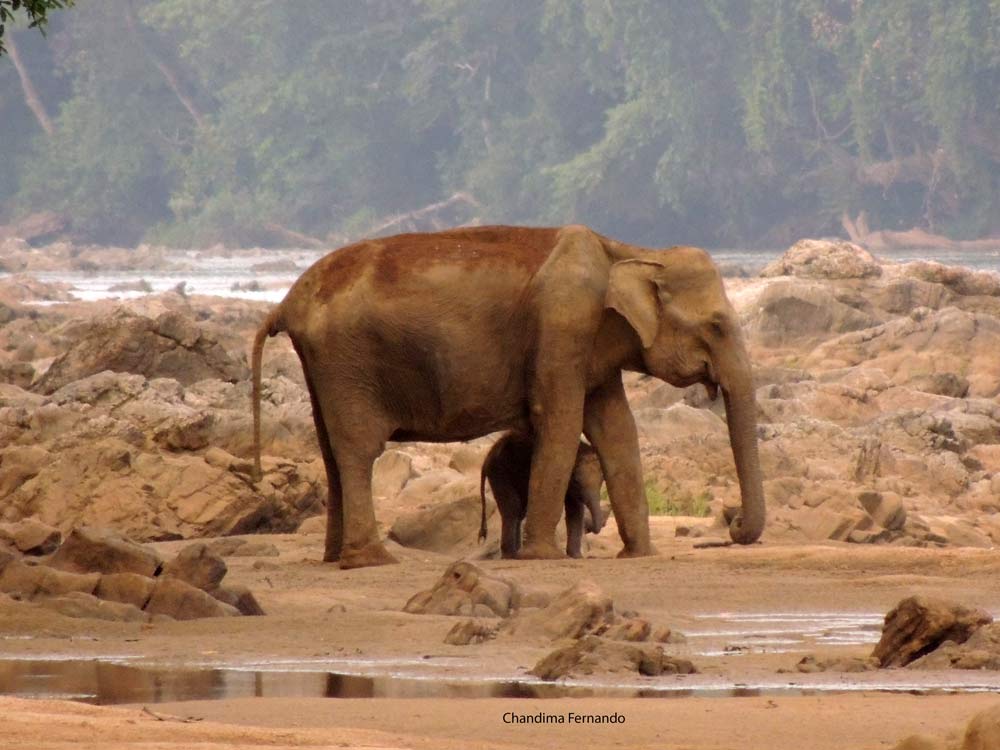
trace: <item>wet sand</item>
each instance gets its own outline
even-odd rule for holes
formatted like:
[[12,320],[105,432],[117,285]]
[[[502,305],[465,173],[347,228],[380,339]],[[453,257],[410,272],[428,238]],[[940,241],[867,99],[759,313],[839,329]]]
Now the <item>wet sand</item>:
[[[233,668],[262,671],[260,696],[204,700],[155,702],[112,708],[44,701],[0,703],[0,734],[17,747],[64,747],[76,732],[75,747],[130,748],[155,738],[154,747],[181,747],[199,740],[209,747],[285,746],[408,747],[595,747],[817,749],[888,748],[906,734],[958,732],[976,711],[1000,701],[1000,677],[995,673],[888,671],[860,674],[800,674],[794,668],[801,656],[866,656],[878,636],[878,619],[905,596],[928,593],[1000,613],[1000,557],[992,550],[764,544],[748,548],[694,549],[693,540],[674,538],[672,519],[653,519],[657,557],[634,560],[482,561],[483,569],[553,593],[588,577],[612,595],[616,606],[687,634],[687,642],[669,649],[694,661],[701,674],[653,678],[612,675],[593,680],[594,685],[673,690],[670,698],[586,697],[587,687],[561,698],[419,698],[420,680],[388,681],[375,698],[328,698],[295,685],[323,684],[326,672],[453,680],[522,680],[550,645],[501,639],[463,648],[442,643],[455,618],[406,615],[399,610],[411,595],[432,585],[452,558],[396,548],[403,565],[344,572],[320,562],[322,539],[317,534],[268,537],[282,553],[278,558],[228,557],[229,581],[251,587],[269,616],[142,625],[68,619],[41,612],[0,617],[0,648],[5,659],[110,659],[136,666]],[[565,715],[571,711],[583,715],[620,713],[624,724],[505,724],[504,713]],[[266,672],[312,672],[309,678],[285,686]],[[614,528],[605,532],[594,554],[614,553]],[[161,716],[196,717],[198,722],[161,721],[140,711],[141,704]],[[941,689],[973,686],[996,691],[946,694]],[[167,556],[187,542],[157,544]],[[889,686],[925,694],[871,692]],[[114,701],[130,700],[127,679]]]

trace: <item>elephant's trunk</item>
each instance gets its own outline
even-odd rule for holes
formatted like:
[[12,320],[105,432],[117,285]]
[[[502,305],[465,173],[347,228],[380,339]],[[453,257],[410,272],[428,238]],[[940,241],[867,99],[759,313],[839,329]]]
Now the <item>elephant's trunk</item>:
[[756,405],[749,362],[745,357],[739,357],[742,361],[730,372],[722,372],[722,387],[731,445],[741,491],[742,509],[730,523],[730,534],[733,541],[740,544],[750,544],[756,542],[761,535],[765,524],[766,511],[756,433]]

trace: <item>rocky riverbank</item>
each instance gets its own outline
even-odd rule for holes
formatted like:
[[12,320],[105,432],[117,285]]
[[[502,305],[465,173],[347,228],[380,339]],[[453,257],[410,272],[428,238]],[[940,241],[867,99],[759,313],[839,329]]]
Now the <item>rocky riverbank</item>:
[[[1000,537],[1000,276],[927,262],[895,263],[878,260],[851,243],[804,240],[754,278],[726,279],[749,340],[758,388],[761,452],[770,517],[764,541],[839,541],[884,544],[991,547]],[[296,357],[283,336],[267,344],[264,374],[264,482],[254,485],[249,474],[251,443],[247,349],[267,304],[172,292],[88,303],[73,301],[65,285],[42,283],[28,273],[0,278],[0,490],[3,521],[35,517],[66,532],[79,525],[111,526],[140,541],[263,531],[290,531],[322,511],[325,481],[314,438],[309,402]],[[712,536],[739,500],[721,402],[710,403],[700,385],[682,391],[648,377],[628,376],[628,388],[639,427],[644,464],[652,492],[682,511],[698,504],[717,522],[682,525],[678,533]],[[375,469],[379,520],[398,542],[418,548],[457,554],[477,551],[478,473],[489,438],[464,445],[400,444],[387,454]],[[46,261],[152,265],[162,253],[146,247],[131,260],[117,249],[76,251],[69,246]],[[6,242],[2,259],[7,267],[32,269],[47,255]],[[597,540],[590,554],[611,553],[612,547]],[[495,527],[486,553],[495,550]]]

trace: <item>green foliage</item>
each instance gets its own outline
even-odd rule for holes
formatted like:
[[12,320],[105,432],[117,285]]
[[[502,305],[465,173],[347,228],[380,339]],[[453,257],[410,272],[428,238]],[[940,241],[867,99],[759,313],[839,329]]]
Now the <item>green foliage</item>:
[[5,53],[3,38],[8,24],[18,18],[19,12],[23,12],[28,22],[28,28],[37,28],[43,35],[48,21],[48,12],[74,5],[74,0],[0,0],[0,57]]
[[710,505],[712,498],[710,490],[706,489],[694,495],[672,482],[662,484],[648,478],[645,483],[645,493],[650,515],[685,516],[706,517],[711,514]]
[[[71,213],[77,230],[96,240],[258,243],[281,242],[298,232],[322,239],[366,234],[392,216],[420,209],[461,191],[474,197],[483,222],[554,223],[580,221],[627,240],[655,245],[684,242],[712,245],[784,241],[783,225],[799,233],[838,233],[840,216],[866,210],[872,229],[924,228],[968,237],[1000,229],[1000,0],[701,0],[692,3],[649,0],[262,0],[105,0],[56,17],[46,46],[24,44],[43,102],[54,116],[55,134],[43,134],[25,104],[18,75],[0,59],[0,162],[0,211],[8,215],[51,207]],[[71,2],[24,3],[42,14]],[[13,8],[16,0],[0,0],[0,15]]]

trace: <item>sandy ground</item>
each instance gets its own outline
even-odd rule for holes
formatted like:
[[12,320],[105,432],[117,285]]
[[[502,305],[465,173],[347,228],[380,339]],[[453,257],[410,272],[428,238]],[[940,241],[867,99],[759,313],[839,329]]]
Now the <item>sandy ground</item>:
[[[748,548],[694,549],[693,540],[673,538],[673,519],[653,519],[659,556],[637,560],[483,561],[486,570],[553,593],[587,577],[613,596],[618,610],[634,610],[654,623],[688,633],[688,642],[673,648],[699,666],[700,675],[654,678],[606,677],[602,683],[623,687],[617,694],[593,697],[594,685],[560,698],[419,698],[419,681],[377,683],[375,698],[326,698],[322,689],[302,691],[312,678],[320,686],[326,671],[465,679],[520,679],[550,646],[502,639],[463,648],[442,643],[454,618],[406,615],[399,610],[411,595],[432,585],[452,558],[397,548],[402,565],[346,572],[320,562],[322,538],[316,535],[265,537],[280,549],[280,557],[231,557],[227,581],[251,587],[269,616],[143,625],[74,620],[40,612],[0,617],[0,651],[5,660],[112,657],[141,665],[306,669],[314,672],[292,685],[257,675],[257,690],[220,700],[153,702],[110,708],[47,700],[0,699],[0,747],[200,748],[273,747],[568,747],[800,750],[888,748],[907,734],[959,732],[973,713],[1000,701],[1000,674],[887,671],[857,675],[796,673],[793,666],[804,655],[867,655],[879,633],[872,623],[905,596],[919,593],[943,596],[1000,614],[1000,555],[991,550],[762,544]],[[745,620],[768,612],[822,620],[850,614],[866,622],[855,630],[862,640],[839,645],[821,633],[798,634],[789,644],[746,645],[748,637],[767,636],[768,623]],[[506,714],[622,714],[625,723],[609,725],[508,724]],[[994,691],[953,695],[933,688],[968,683]],[[668,697],[628,697],[637,690],[694,689]],[[823,687],[877,688],[892,684],[905,692],[823,691]],[[734,685],[769,689],[731,696]],[[169,556],[186,542],[157,545]],[[612,550],[613,523],[600,550]],[[175,699],[185,693],[159,692],[161,698]],[[705,687],[716,688],[718,697],[705,697]],[[121,684],[123,697],[135,685]]]

